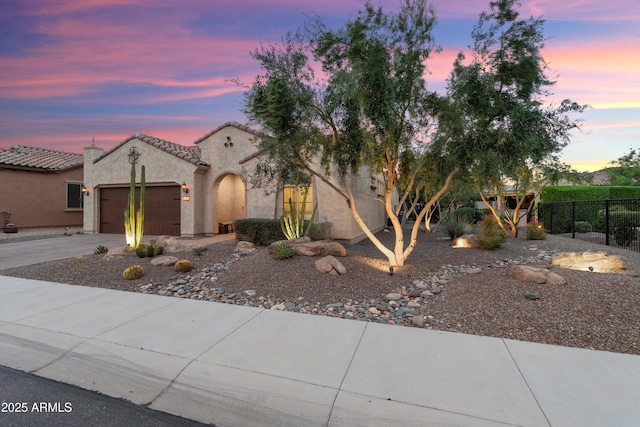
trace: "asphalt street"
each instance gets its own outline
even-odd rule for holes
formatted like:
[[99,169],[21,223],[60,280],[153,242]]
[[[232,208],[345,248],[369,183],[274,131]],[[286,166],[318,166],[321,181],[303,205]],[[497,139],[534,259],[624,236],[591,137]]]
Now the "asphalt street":
[[4,427],[26,427],[37,426],[60,427],[66,426],[119,427],[133,426],[138,427],[194,427],[207,425],[194,421],[188,420],[111,397],[8,368],[0,366],[0,403],[0,425]]

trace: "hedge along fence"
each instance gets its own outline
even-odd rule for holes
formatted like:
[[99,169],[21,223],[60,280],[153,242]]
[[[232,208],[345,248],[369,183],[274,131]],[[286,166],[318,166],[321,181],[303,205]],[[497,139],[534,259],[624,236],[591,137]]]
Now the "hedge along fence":
[[633,250],[640,251],[640,198],[634,199],[579,201],[548,203],[540,203],[538,210],[539,221],[543,223],[548,232],[552,234],[572,233],[572,237],[576,238],[576,233],[593,231],[600,234],[598,243],[617,246]]
[[610,199],[611,200],[636,199],[640,199],[640,186],[548,186],[543,188],[541,196],[542,203],[581,201],[593,201]]

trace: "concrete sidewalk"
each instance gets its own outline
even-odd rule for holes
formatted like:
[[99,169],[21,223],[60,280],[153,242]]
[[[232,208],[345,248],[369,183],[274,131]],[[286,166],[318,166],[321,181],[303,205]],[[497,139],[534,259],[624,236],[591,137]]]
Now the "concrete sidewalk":
[[0,276],[0,364],[132,401],[162,411],[219,426],[391,426],[637,426],[640,419],[640,356],[586,350],[324,317],[54,283]]

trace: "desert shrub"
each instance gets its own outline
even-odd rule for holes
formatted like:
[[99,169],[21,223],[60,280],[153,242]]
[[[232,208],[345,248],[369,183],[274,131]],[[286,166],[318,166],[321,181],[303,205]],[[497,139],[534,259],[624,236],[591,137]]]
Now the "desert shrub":
[[197,256],[201,256],[201,255],[205,248],[201,246],[198,246],[193,248],[193,253]]
[[99,254],[104,254],[108,252],[108,248],[102,245],[100,245],[96,247],[94,251],[94,254],[98,255]]
[[164,249],[165,248],[161,245],[157,245],[159,246],[155,246],[155,250],[154,251],[153,256],[158,256],[162,254]]
[[332,235],[332,231],[333,225],[331,222],[322,222],[318,223],[312,223],[309,233],[309,237],[315,240],[320,240],[331,239]]
[[587,233],[592,232],[593,228],[590,222],[586,221],[576,221],[574,226],[577,233]]
[[453,211],[454,214],[464,216],[467,218],[467,222],[471,224],[475,224],[483,218],[482,214],[473,207],[461,207]]
[[237,241],[248,241],[258,245],[265,246],[277,241],[285,239],[285,237],[282,231],[280,220],[270,219],[255,218],[253,219],[241,219],[234,221],[234,229]]
[[138,265],[133,265],[124,270],[122,277],[126,280],[135,280],[139,279],[144,275],[144,271],[142,266]]
[[526,229],[526,240],[545,240],[547,236],[546,237],[546,232],[542,223],[534,223],[527,224]]
[[174,265],[174,271],[182,273],[191,271],[193,267],[191,262],[189,260],[184,259],[177,261]]
[[440,224],[444,231],[452,240],[465,234],[471,231],[472,227],[468,218],[465,214],[460,214],[455,211],[446,215],[442,220]]
[[146,256],[149,257],[153,257],[155,252],[155,248],[152,243],[146,246]]
[[496,220],[493,216],[486,216],[482,224],[482,230],[477,236],[477,243],[479,248],[489,250],[498,249],[506,240],[506,234],[499,226]]
[[288,242],[284,241],[279,243],[275,246],[275,251],[274,253],[277,259],[282,260],[288,259],[292,257],[293,257],[294,253],[292,248]]
[[632,242],[638,238],[636,230],[640,225],[640,217],[637,212],[627,211],[618,211],[610,213],[610,219],[611,223],[610,228],[613,232],[616,244],[623,246],[629,246]]

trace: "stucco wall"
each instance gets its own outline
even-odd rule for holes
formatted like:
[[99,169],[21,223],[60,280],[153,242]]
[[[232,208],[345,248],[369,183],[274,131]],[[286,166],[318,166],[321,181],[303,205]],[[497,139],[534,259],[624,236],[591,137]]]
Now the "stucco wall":
[[[265,195],[264,189],[253,188],[250,183],[250,175],[257,163],[256,158],[247,160],[258,151],[255,144],[255,135],[251,133],[233,126],[227,126],[199,141],[202,160],[212,165],[204,176],[203,193],[203,200],[205,208],[203,214],[205,234],[218,233],[218,222],[229,222],[239,218],[274,218],[275,194]],[[230,199],[229,191],[233,191],[234,196]],[[227,186],[232,184],[234,191]]]
[[138,139],[133,138],[95,162],[89,160],[99,152],[95,149],[85,147],[84,185],[92,191],[85,204],[84,227],[85,232],[100,232],[99,207],[100,188],[130,185],[131,167],[128,156],[130,148],[135,146],[140,155],[136,165],[136,183],[140,183],[141,175],[141,166],[145,165],[145,172],[146,182],[148,186],[186,183],[190,189],[189,200],[181,200],[181,235],[193,235],[201,233],[196,227],[195,210],[193,201],[196,197],[195,178],[196,166],[171,154],[165,152]]
[[64,227],[69,226],[77,227],[82,225],[83,219],[82,209],[66,209],[67,191],[66,182],[83,184],[83,171],[81,167],[57,173],[46,173],[30,171],[8,169],[0,168],[0,212],[7,209],[11,214],[10,221],[20,228],[41,227]]
[[[364,233],[353,217],[344,198],[328,185],[319,179],[315,179],[318,208],[317,215],[319,221],[328,221],[332,223],[332,233],[334,238],[356,242],[365,238]],[[354,194],[356,207],[362,219],[373,232],[381,230],[386,224],[386,213],[384,209],[383,199],[377,197],[382,194],[380,186],[381,177],[370,173],[367,167],[361,167],[357,176],[350,181]],[[330,181],[338,188],[343,189],[342,183],[331,177]],[[371,189],[372,184],[377,188],[375,190]]]

